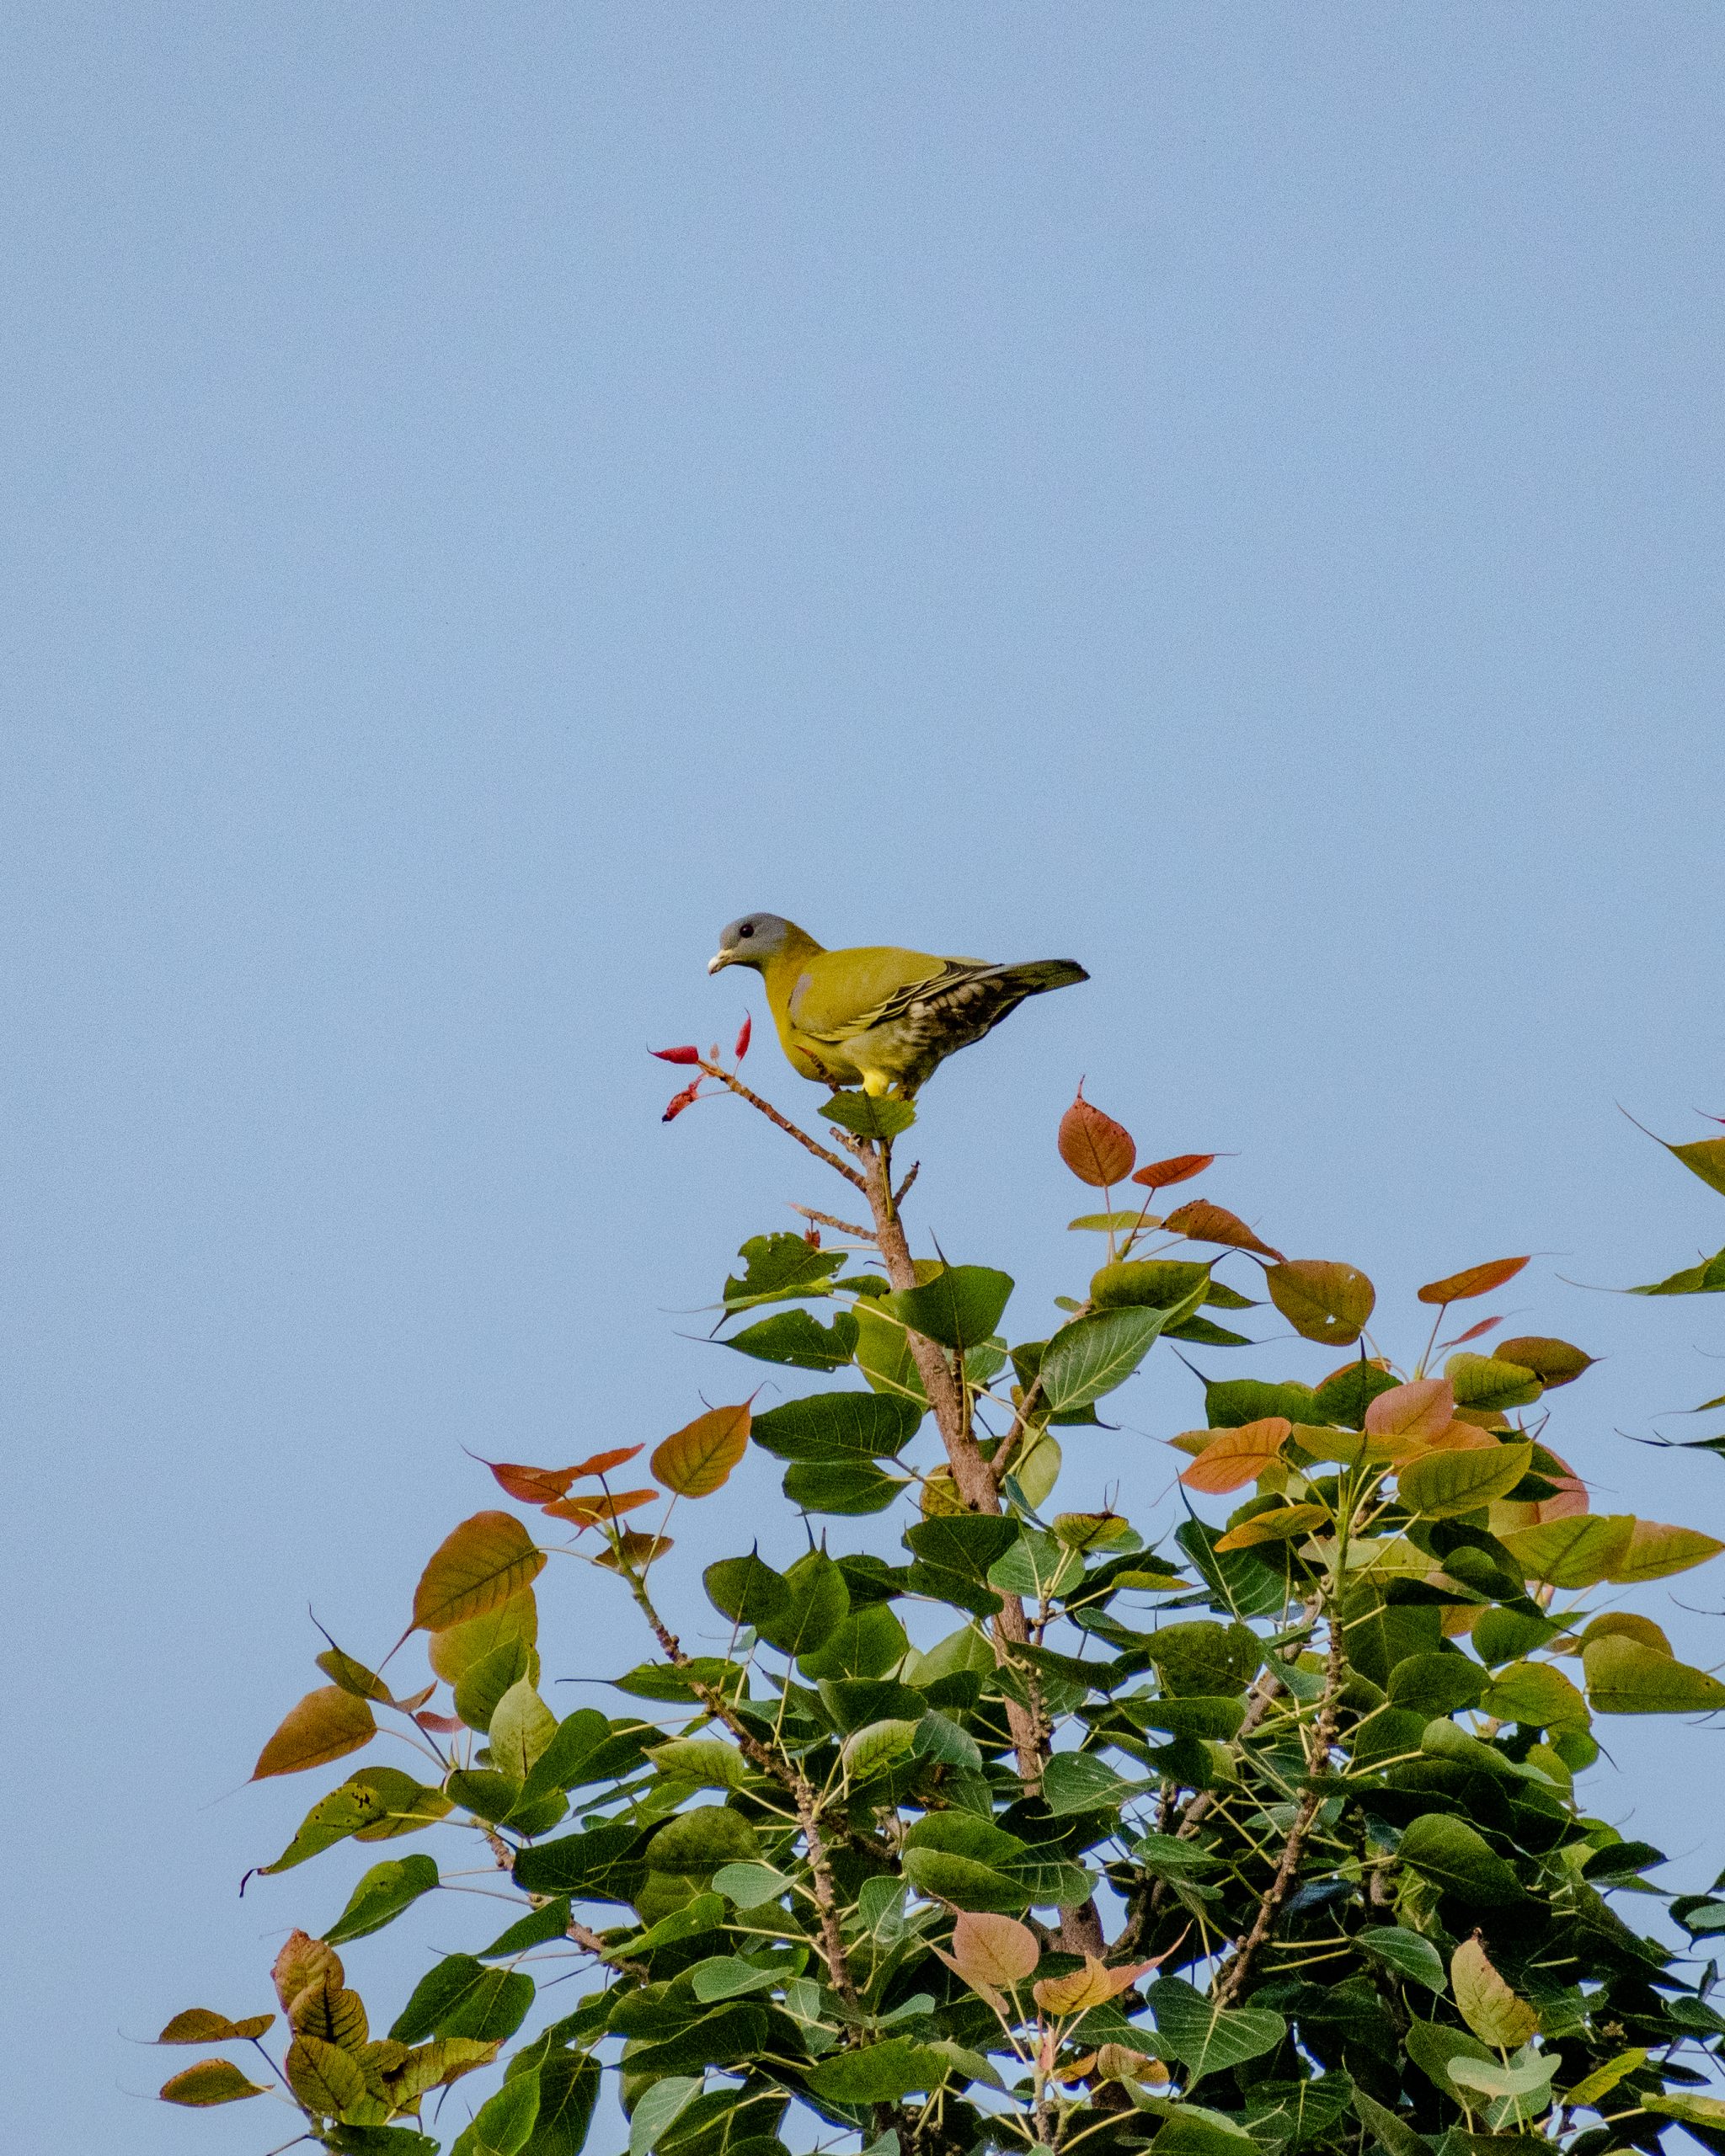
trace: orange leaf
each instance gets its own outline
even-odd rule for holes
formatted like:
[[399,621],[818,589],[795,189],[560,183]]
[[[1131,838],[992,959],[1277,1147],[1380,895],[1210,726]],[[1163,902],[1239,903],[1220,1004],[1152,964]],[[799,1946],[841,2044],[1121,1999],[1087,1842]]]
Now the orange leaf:
[[1105,1187],[1124,1179],[1130,1173],[1135,1156],[1135,1144],[1124,1128],[1084,1099],[1081,1085],[1076,1098],[1061,1119],[1056,1140],[1062,1160],[1080,1180],[1092,1187]]
[[1392,1444],[1402,1447],[1423,1445],[1450,1427],[1455,1415],[1453,1384],[1446,1378],[1419,1380],[1395,1387],[1375,1396],[1365,1409],[1365,1430],[1381,1450]]
[[1216,1156],[1212,1153],[1173,1155],[1139,1169],[1131,1177],[1131,1181],[1155,1190],[1169,1187],[1195,1177],[1212,1164]]
[[641,1444],[598,1452],[579,1463],[569,1471],[574,1479],[601,1475],[637,1456],[644,1449]]
[[485,1613],[513,1598],[536,1578],[547,1560],[515,1516],[493,1511],[478,1513],[458,1526],[435,1550],[416,1587],[411,1628],[438,1632]]
[[1229,1210],[1203,1200],[1192,1200],[1167,1214],[1162,1224],[1165,1230],[1194,1241],[1205,1241],[1247,1250],[1283,1262],[1283,1254],[1262,1241],[1245,1222]]
[[1417,1299],[1429,1305],[1446,1305],[1457,1300],[1473,1299],[1493,1291],[1518,1274],[1530,1261],[1528,1256],[1486,1262],[1419,1288]]
[[333,1684],[308,1693],[290,1712],[263,1748],[253,1773],[252,1780],[296,1772],[328,1763],[366,1745],[376,1732],[376,1721],[367,1702]]
[[524,1503],[543,1505],[564,1495],[579,1470],[574,1468],[545,1469],[505,1462],[483,1461],[507,1495]]
[[609,1548],[597,1553],[592,1561],[608,1569],[620,1572],[627,1568],[644,1568],[675,1546],[671,1537],[651,1534],[628,1529],[619,1535],[615,1553]]
[[746,1403],[711,1410],[662,1442],[651,1454],[650,1468],[662,1486],[679,1496],[700,1498],[719,1489],[745,1454],[751,1422],[750,1405]]
[[1293,1427],[1284,1417],[1272,1417],[1218,1433],[1178,1479],[1183,1486],[1207,1494],[1226,1494],[1256,1479],[1278,1456]]
[[996,1987],[1007,1986],[1031,1976],[1040,1960],[1040,1950],[1034,1935],[1023,1924],[1004,1915],[964,1912],[959,1916],[953,1935],[953,1964],[968,1983],[984,1982]]
[[1087,1954],[1083,1967],[1065,1977],[1045,1979],[1033,1985],[1033,1995],[1047,2013],[1060,2017],[1089,2009],[1118,1996],[1156,1963],[1150,1961],[1110,1968],[1095,1956]]
[[547,1515],[575,1523],[581,1529],[621,1517],[623,1513],[656,1501],[660,1492],[651,1489],[640,1489],[611,1497],[599,1494],[589,1494],[567,1498],[541,1508]]

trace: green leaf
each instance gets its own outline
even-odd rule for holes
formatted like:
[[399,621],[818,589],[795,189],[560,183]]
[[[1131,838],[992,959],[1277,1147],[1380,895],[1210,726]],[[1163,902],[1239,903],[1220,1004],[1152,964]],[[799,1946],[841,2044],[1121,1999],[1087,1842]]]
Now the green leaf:
[[434,1859],[417,1853],[398,1860],[387,1860],[371,1868],[360,1878],[339,1917],[322,1935],[329,1945],[339,1945],[382,1929],[425,1893],[439,1886],[439,1871]]
[[584,2147],[601,2088],[600,2061],[592,2055],[564,2052],[547,2056],[537,2069],[540,2087],[537,2115],[532,2132],[521,2156],[579,2156]]
[[905,2037],[895,2037],[857,2049],[839,2052],[820,2062],[809,2073],[809,2084],[825,2101],[848,2105],[892,2102],[913,2090],[938,2088],[949,2070],[949,2063],[941,2053]]
[[910,1485],[909,1478],[888,1476],[871,1461],[860,1460],[853,1464],[837,1462],[798,1462],[787,1469],[782,1485],[786,1497],[804,1511],[832,1515],[852,1516],[877,1513],[888,1508]]
[[836,1626],[821,1646],[812,1654],[804,1651],[798,1658],[804,1673],[814,1678],[881,1678],[897,1668],[908,1651],[909,1641],[902,1625],[885,1604],[873,1604],[852,1612]]
[[858,1337],[858,1318],[849,1312],[839,1311],[830,1326],[823,1326],[804,1310],[783,1310],[724,1340],[720,1343],[751,1357],[775,1364],[816,1369],[833,1369],[849,1363],[856,1352]]
[[224,2059],[212,2058],[196,2062],[170,2078],[159,2090],[161,2100],[188,2107],[207,2107],[244,2099],[266,2092],[262,2085],[252,2083],[240,2069]]
[[981,1753],[973,1737],[961,1726],[932,1708],[925,1712],[916,1724],[913,1749],[916,1755],[975,1774],[981,1774],[984,1764]]
[[507,1958],[565,1935],[571,1914],[568,1897],[557,1897],[530,1912],[504,1930],[488,1947],[478,1951],[478,1959],[489,1960]]
[[1556,1730],[1588,1726],[1588,1707],[1580,1692],[1562,1673],[1547,1664],[1521,1662],[1503,1670],[1493,1679],[1481,1702],[1483,1712],[1502,1721],[1518,1723],[1525,1727]]
[[1725,1705],[1725,1684],[1710,1674],[1665,1657],[1641,1641],[1619,1635],[1609,1635],[1590,1641],[1583,1650],[1589,1703],[1596,1712],[1611,1715],[1712,1712]]
[[859,1305],[854,1315],[859,1331],[855,1359],[872,1390],[880,1396],[905,1401],[916,1408],[919,1417],[927,1410],[927,1396],[904,1324],[895,1318],[883,1315],[872,1302]]
[[1674,1145],[1661,1140],[1673,1156],[1714,1190],[1725,1195],[1725,1138],[1712,1138]]
[[525,1794],[530,1801],[553,1790],[566,1790],[628,1771],[641,1758],[640,1735],[620,1724],[617,1731],[600,1711],[586,1707],[563,1719],[528,1777]]
[[1523,1442],[1469,1450],[1437,1452],[1418,1456],[1400,1470],[1397,1481],[1400,1500],[1409,1510],[1431,1520],[1455,1518],[1481,1509],[1513,1489],[1527,1471],[1534,1452],[1531,1442]]
[[529,2071],[505,2082],[505,2086],[488,2100],[453,2145],[450,2156],[521,2156],[537,2118],[540,2094],[539,2073]]
[[743,1278],[727,1278],[722,1296],[728,1311],[804,1295],[825,1295],[830,1278],[846,1262],[843,1251],[825,1251],[810,1245],[799,1235],[782,1232],[753,1237],[742,1246],[739,1253],[746,1262]]
[[1551,1521],[1508,1533],[1501,1540],[1527,1578],[1570,1588],[1583,1588],[1604,1582],[1628,1550],[1636,1523],[1632,1516],[1584,1514]]
[[1596,2108],[1599,2100],[1625,2078],[1646,2064],[1649,2054],[1644,2048],[1636,2047],[1621,2052],[1591,2072],[1563,2095],[1562,2101],[1567,2108]]
[[916,1119],[915,1109],[908,1101],[846,1090],[837,1093],[819,1110],[822,1116],[854,1136],[866,1140],[890,1141],[911,1126]]
[[1140,1208],[1128,1210],[1087,1214],[1075,1218],[1067,1224],[1068,1230],[1106,1232],[1117,1235],[1126,1235],[1153,1221],[1155,1215],[1146,1215]]
[[913,1400],[872,1391],[841,1391],[809,1395],[754,1417],[750,1433],[756,1444],[786,1461],[830,1462],[896,1455],[916,1433],[924,1410]]
[[1226,1625],[1201,1618],[1163,1626],[1148,1641],[1148,1651],[1168,1691],[1183,1697],[1215,1696],[1243,1689],[1260,1667],[1264,1645],[1248,1626],[1237,1623]]
[[860,1784],[911,1753],[919,1723],[911,1719],[885,1718],[866,1725],[846,1738],[840,1753],[847,1775],[852,1782]]
[[790,1592],[782,1575],[752,1552],[745,1556],[718,1561],[707,1567],[702,1577],[708,1598],[721,1614],[740,1625],[760,1628],[761,1623],[782,1623],[791,1605]]
[[1494,2054],[1481,2041],[1465,2030],[1448,2025],[1430,2023],[1416,2019],[1411,2020],[1405,2040],[1407,2051],[1415,2065],[1439,2089],[1454,2096],[1459,2093],[1449,2077],[1450,2063],[1458,2058],[1485,2064],[1497,2064]]
[[1251,1380],[1209,1381],[1205,1386],[1205,1412],[1207,1426],[1215,1429],[1236,1428],[1271,1417],[1284,1417],[1290,1422],[1319,1425],[1327,1418],[1318,1412],[1311,1388],[1294,1381],[1275,1384]]
[[878,1299],[877,1311],[948,1349],[960,1352],[978,1347],[992,1338],[1014,1284],[1009,1275],[990,1267],[967,1265],[944,1267],[927,1282]]
[[341,2047],[315,2036],[296,2036],[288,2049],[283,2071],[294,2095],[307,2111],[324,2117],[338,2118],[365,2104],[370,2092],[357,2059]]
[[1428,1716],[1444,1715],[1477,1704],[1487,1683],[1486,1671],[1461,1654],[1453,1653],[1415,1654],[1402,1660],[1391,1670],[1387,1692],[1390,1703],[1397,1708],[1419,1712]]
[[1451,1382],[1457,1407],[1493,1412],[1530,1404],[1540,1397],[1544,1387],[1534,1372],[1528,1368],[1492,1357],[1464,1353],[1454,1353],[1445,1364],[1445,1374]]
[[701,2075],[667,2077],[651,2084],[638,2098],[630,2123],[629,2156],[648,2156],[700,2093],[703,2085]]
[[1166,1732],[1176,1738],[1199,1738],[1228,1742],[1238,1732],[1245,1716],[1245,1701],[1237,1695],[1199,1695],[1146,1700],[1135,1695],[1120,1705],[1146,1728]]
[[1701,1264],[1683,1269],[1659,1282],[1632,1288],[1628,1292],[1645,1296],[1725,1292],[1725,1248]]
[[1446,1814],[1429,1812],[1415,1818],[1404,1833],[1399,1853],[1403,1861],[1465,1902],[1476,1906],[1498,1906],[1519,1902],[1524,1897],[1513,1870],[1471,1826]]
[[[1130,1306],[1103,1310],[1076,1319],[1053,1336],[1042,1356],[1039,1372],[1043,1396],[1050,1413],[1066,1413],[1089,1405],[1130,1380],[1173,1314],[1168,1310]],[[1183,1317],[1194,1314],[1184,1303],[1174,1306]]]
[[522,1678],[505,1693],[494,1711],[489,1732],[494,1769],[524,1783],[531,1769],[547,1748],[558,1729],[557,1721],[530,1682]]
[[537,1681],[540,1662],[536,1647],[526,1638],[513,1636],[505,1639],[465,1666],[454,1686],[454,1704],[457,1715],[471,1728],[485,1733],[499,1703],[513,1685],[523,1680]]
[[1322,1343],[1350,1345],[1358,1340],[1375,1305],[1375,1291],[1367,1276],[1346,1263],[1317,1260],[1290,1260],[1270,1266],[1265,1273],[1265,1283],[1274,1305],[1302,1337]]
[[1048,1761],[1042,1784],[1042,1797],[1050,1813],[1057,1817],[1114,1807],[1142,1785],[1129,1782],[1093,1753],[1057,1753]]
[[1365,1927],[1355,1936],[1355,1945],[1405,1979],[1417,1983],[1441,1997],[1448,1991],[1448,1981],[1442,1957],[1433,1945],[1420,1935],[1400,1927],[1381,1925]]
[[291,1868],[350,1835],[383,1839],[396,1831],[411,1831],[446,1817],[451,1806],[442,1792],[425,1787],[398,1769],[380,1767],[362,1770],[314,1806],[282,1856],[260,1870],[268,1876]]
[[755,1831],[740,1813],[723,1806],[708,1804],[676,1816],[659,1828],[645,1849],[645,1861],[651,1870],[707,1881],[723,1865],[757,1857],[759,1847]]
[[791,1881],[764,1862],[750,1861],[727,1863],[714,1873],[712,1882],[714,1891],[733,1902],[740,1909],[753,1909],[778,1899],[791,1888]]
[[1211,2072],[1227,2070],[1274,2049],[1287,2035],[1287,2023],[1280,2015],[1263,2009],[1222,2009],[1182,1978],[1163,1976],[1146,1989],[1145,1999],[1156,2022],[1158,2050],[1188,2067],[1191,2084]]
[[1389,2156],[1433,2156],[1432,2144],[1396,2112],[1390,2110],[1356,2087],[1351,2100],[1356,2114]]
[[431,2037],[462,2037],[482,2042],[507,2039],[520,2025],[534,1998],[534,1980],[524,1972],[486,1968],[475,1956],[456,1954],[436,1963],[420,1981],[388,2032],[393,2039],[412,2046]]
[[1124,1260],[1104,1265],[1092,1276],[1088,1299],[1093,1310],[1122,1307],[1145,1307],[1171,1310],[1180,1305],[1189,1305],[1194,1292],[1202,1288],[1207,1298],[1212,1291],[1210,1267],[1199,1262],[1169,1260]]

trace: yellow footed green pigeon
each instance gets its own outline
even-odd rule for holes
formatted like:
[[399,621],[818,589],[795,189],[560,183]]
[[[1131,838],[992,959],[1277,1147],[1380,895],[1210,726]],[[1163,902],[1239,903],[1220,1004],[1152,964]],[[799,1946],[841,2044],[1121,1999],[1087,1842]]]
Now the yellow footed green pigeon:
[[861,1085],[870,1096],[912,1097],[945,1056],[981,1038],[1028,996],[1087,979],[1086,970],[1074,962],[1055,960],[1002,965],[963,958],[942,958],[891,946],[827,951],[794,924],[771,914],[755,912],[726,926],[708,973],[732,964],[749,965],[761,973],[784,1053],[799,1075],[834,1086]]

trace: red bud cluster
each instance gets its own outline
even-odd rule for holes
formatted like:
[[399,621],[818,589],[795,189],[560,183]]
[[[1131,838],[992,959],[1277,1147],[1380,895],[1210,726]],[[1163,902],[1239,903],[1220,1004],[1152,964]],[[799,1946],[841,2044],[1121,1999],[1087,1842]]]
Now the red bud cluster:
[[750,1042],[752,1028],[752,1017],[745,1015],[736,1039],[734,1053],[734,1059],[739,1062],[745,1056]]
[[695,1102],[698,1095],[701,1081],[698,1079],[671,1098],[663,1115],[662,1121],[668,1122],[674,1119]]

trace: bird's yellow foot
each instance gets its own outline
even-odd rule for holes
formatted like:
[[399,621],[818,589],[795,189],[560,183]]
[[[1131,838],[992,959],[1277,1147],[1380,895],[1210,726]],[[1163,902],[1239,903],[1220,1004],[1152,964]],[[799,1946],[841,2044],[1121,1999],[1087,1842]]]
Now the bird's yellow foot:
[[863,1074],[863,1089],[869,1098],[882,1098],[889,1093],[891,1081],[885,1075],[877,1071],[865,1070]]

